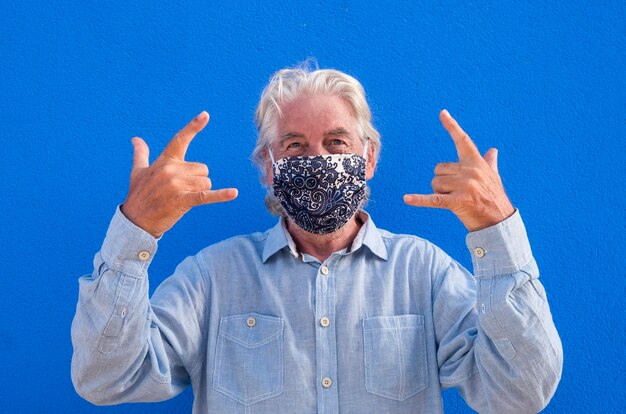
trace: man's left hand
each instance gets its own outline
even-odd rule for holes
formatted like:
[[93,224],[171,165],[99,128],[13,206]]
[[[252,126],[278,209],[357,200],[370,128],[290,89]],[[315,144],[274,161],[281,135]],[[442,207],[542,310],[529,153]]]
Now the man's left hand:
[[497,161],[497,149],[493,148],[489,149],[483,157],[474,143],[447,111],[443,110],[440,114],[440,120],[454,141],[458,156],[458,162],[449,162],[437,164],[434,171],[435,175],[432,181],[433,194],[405,194],[404,199],[405,203],[419,207],[429,207],[449,209],[457,216],[469,231],[476,231],[499,223],[512,215],[515,210],[506,194],[498,172]]

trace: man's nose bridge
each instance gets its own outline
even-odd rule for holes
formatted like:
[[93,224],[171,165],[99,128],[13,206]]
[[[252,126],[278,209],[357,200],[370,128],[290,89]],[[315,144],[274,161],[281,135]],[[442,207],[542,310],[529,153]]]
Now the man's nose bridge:
[[331,153],[324,147],[323,142],[319,141],[314,143],[310,143],[307,147],[306,152],[304,155],[308,156],[325,155],[330,155]]

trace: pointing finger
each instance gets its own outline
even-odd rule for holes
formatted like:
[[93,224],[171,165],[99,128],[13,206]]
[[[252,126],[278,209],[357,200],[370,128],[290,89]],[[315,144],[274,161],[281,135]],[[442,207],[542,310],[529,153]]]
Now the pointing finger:
[[469,136],[459,125],[454,118],[450,115],[448,111],[444,109],[440,114],[440,120],[442,124],[454,141],[459,160],[479,156],[480,154],[474,143]]
[[200,132],[207,124],[209,119],[209,115],[205,110],[198,115],[174,136],[174,137],[167,145],[162,154],[179,160],[184,160],[185,155],[189,145],[198,132]]
[[133,169],[141,168],[145,168],[149,166],[149,148],[143,139],[138,137],[134,137],[131,141],[133,145],[134,149],[133,162]]

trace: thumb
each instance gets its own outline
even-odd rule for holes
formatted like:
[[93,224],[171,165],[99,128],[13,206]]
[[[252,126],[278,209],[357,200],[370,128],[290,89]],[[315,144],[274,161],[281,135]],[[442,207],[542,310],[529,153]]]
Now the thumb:
[[497,163],[498,151],[496,148],[490,148],[485,154],[483,158],[487,163],[491,169],[491,170],[497,174],[498,174],[498,167]]
[[132,142],[134,148],[133,163],[133,169],[141,168],[145,168],[149,166],[149,148],[143,139],[138,137],[134,137],[131,142]]

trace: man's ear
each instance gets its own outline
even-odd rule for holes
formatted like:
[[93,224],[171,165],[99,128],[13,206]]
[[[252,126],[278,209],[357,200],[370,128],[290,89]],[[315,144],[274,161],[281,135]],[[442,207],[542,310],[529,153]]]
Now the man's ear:
[[373,178],[376,166],[376,161],[375,157],[376,147],[375,149],[376,143],[369,139],[369,143],[367,151],[366,175],[366,179],[369,180]]

